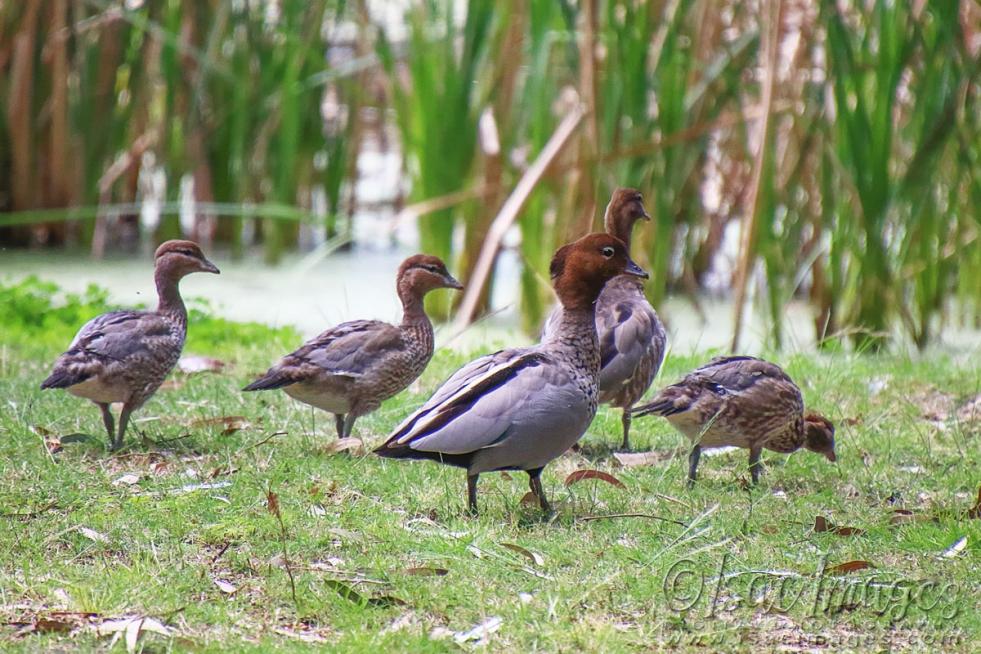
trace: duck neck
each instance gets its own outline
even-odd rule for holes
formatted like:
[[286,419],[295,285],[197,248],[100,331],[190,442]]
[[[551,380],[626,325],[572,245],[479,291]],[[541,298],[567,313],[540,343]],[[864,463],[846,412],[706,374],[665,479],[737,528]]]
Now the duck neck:
[[424,346],[424,349],[433,350],[433,329],[432,324],[425,310],[423,296],[411,289],[405,289],[399,288],[399,295],[403,309],[403,315],[400,328]]
[[636,219],[623,217],[619,215],[607,220],[605,225],[607,233],[615,237],[624,243],[629,254],[630,251],[632,236],[632,232]]
[[549,333],[544,342],[548,345],[571,353],[575,359],[592,368],[598,373],[600,363],[598,338],[595,325],[595,304],[590,304],[584,307],[562,307],[559,314],[557,327]]
[[157,267],[155,271],[155,283],[158,296],[158,312],[178,316],[186,320],[186,309],[179,291],[179,278],[164,264]]

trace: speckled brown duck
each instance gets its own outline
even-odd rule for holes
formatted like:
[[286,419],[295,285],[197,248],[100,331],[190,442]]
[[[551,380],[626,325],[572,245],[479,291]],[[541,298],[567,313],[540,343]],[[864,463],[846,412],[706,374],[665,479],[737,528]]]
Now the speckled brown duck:
[[[196,243],[182,240],[171,240],[160,245],[155,254],[155,281],[159,304],[155,311],[116,311],[97,316],[84,325],[77,334],[66,352],[59,357],[50,376],[41,385],[41,389],[62,388],[73,394],[90,400],[99,406],[112,450],[118,449],[122,444],[131,413],[142,406],[157,390],[180,357],[187,331],[187,313],[179,291],[179,282],[186,275],[196,272],[219,273],[219,269],[205,257]],[[122,403],[117,431],[110,408],[110,403]]]
[[408,258],[400,266],[397,277],[397,292],[403,308],[403,320],[398,326],[375,320],[359,320],[342,323],[322,333],[279,361],[263,376],[245,387],[245,391],[281,389],[295,399],[334,414],[338,438],[349,437],[356,419],[377,409],[383,401],[402,391],[422,373],[432,357],[434,346],[433,326],[424,309],[424,297],[429,291],[441,288],[462,289],[462,285],[450,275],[444,263],[437,257],[420,254]]
[[802,447],[825,456],[830,461],[836,461],[834,427],[829,420],[815,413],[805,413],[800,389],[778,365],[756,358],[747,356],[718,357],[687,375],[679,382],[665,388],[650,402],[633,410],[636,416],[661,415],[693,442],[689,463],[688,484],[694,483],[701,449],[729,446],[748,448],[750,452],[749,462],[753,483],[757,483],[761,467],[760,456],[763,449],[784,453],[791,453]]
[[423,406],[407,418],[375,452],[383,457],[431,460],[467,469],[469,511],[477,513],[477,483],[480,473],[501,470],[523,470],[528,473],[530,486],[544,511],[551,512],[539,477],[544,467],[578,441],[594,417],[597,408],[600,358],[595,322],[595,302],[606,282],[619,274],[647,275],[630,260],[623,242],[606,234],[591,234],[556,251],[549,270],[562,308],[555,327],[541,344],[531,347],[505,350],[476,359],[452,375]]
[[[601,365],[599,402],[622,409],[622,449],[630,449],[629,435],[631,423],[631,409],[651,385],[663,361],[666,350],[666,334],[663,324],[644,294],[643,280],[631,275],[620,275],[607,283],[596,303],[596,325],[600,346]],[[629,188],[619,188],[614,191],[605,213],[604,224],[607,232],[624,242],[629,252],[633,227],[638,220],[650,220],[639,191]],[[555,312],[546,321],[544,331],[546,335],[554,328]]]

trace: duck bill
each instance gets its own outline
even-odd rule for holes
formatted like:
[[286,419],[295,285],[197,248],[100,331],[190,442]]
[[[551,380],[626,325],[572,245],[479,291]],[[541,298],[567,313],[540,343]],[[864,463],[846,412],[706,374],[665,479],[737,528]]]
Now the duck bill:
[[460,282],[450,275],[446,275],[443,279],[444,283],[447,288],[458,290],[463,290],[464,286]]
[[649,274],[641,268],[634,262],[631,260],[629,258],[627,264],[624,270],[624,274],[630,275],[645,279],[649,278]]

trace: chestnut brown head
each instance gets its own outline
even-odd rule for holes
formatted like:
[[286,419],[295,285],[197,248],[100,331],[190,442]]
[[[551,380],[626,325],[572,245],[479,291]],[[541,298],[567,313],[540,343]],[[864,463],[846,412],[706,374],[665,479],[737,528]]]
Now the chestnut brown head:
[[835,429],[832,423],[826,418],[815,413],[809,413],[804,416],[805,448],[809,450],[823,455],[831,462],[836,462],[835,441]]
[[398,273],[398,285],[400,293],[411,292],[421,297],[431,290],[442,288],[461,290],[463,286],[448,271],[444,262],[438,257],[422,254],[417,254],[406,259],[400,266]]
[[170,275],[178,278],[194,272],[206,272],[216,274],[220,273],[219,269],[207,259],[197,244],[187,240],[169,240],[159,246],[154,254],[156,268],[165,268]]
[[635,189],[629,188],[617,188],[612,195],[604,216],[604,227],[607,232],[623,241],[629,247],[634,224],[639,220],[650,220],[650,216],[644,207],[641,193]]
[[607,281],[619,275],[626,274],[644,278],[648,277],[647,273],[631,260],[624,243],[615,237],[604,233],[592,233],[560,248],[554,255],[550,267],[550,273],[554,287],[561,303],[566,309],[582,309],[592,307]]

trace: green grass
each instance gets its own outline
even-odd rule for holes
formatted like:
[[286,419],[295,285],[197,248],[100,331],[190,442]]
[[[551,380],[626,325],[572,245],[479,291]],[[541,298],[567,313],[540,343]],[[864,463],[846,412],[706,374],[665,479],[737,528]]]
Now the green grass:
[[[488,638],[493,651],[752,650],[837,643],[855,649],[969,650],[981,635],[981,590],[977,576],[981,520],[965,518],[981,482],[978,424],[928,420],[924,415],[945,416],[981,391],[977,352],[914,359],[886,356],[774,355],[802,385],[806,401],[838,424],[838,465],[808,453],[763,455],[767,469],[758,488],[748,489],[745,451],[703,457],[697,487],[686,490],[684,442],[663,420],[636,420],[634,446],[664,454],[653,466],[617,468],[609,448],[619,441],[619,414],[603,408],[583,442],[585,454],[568,454],[548,467],[542,479],[558,513],[551,523],[519,502],[527,489],[525,474],[483,476],[479,519],[466,518],[464,473],[427,462],[386,461],[370,455],[329,454],[325,447],[334,437],[332,420],[276,392],[244,395],[237,389],[299,339],[291,332],[227,323],[197,314],[186,353],[218,355],[230,364],[222,374],[178,375],[179,387],[160,391],[134,418],[124,451],[109,456],[96,407],[62,392],[40,392],[36,388],[76,326],[52,320],[39,339],[30,326],[0,319],[0,650],[107,649],[112,640],[83,625],[126,616],[150,616],[171,629],[170,637],[145,632],[137,645],[147,651],[337,650],[457,651],[474,648],[442,633],[463,632],[494,616],[503,622]],[[374,445],[456,367],[474,355],[440,350],[418,384],[357,423],[355,435]],[[671,354],[656,386],[672,380],[714,353]],[[564,476],[583,466],[608,471],[622,481],[626,490],[591,479],[565,488]],[[757,606],[750,598],[767,580],[753,571],[789,575],[782,601],[773,591]],[[192,426],[199,419],[243,415],[252,426],[223,436],[221,426]],[[812,531],[817,515],[865,533],[848,537]],[[292,596],[279,523],[267,508],[267,492],[277,494],[296,597]],[[820,575],[821,568],[863,559],[876,567],[844,576]],[[80,433],[93,435],[50,454],[44,439]],[[889,521],[897,508],[910,510],[916,520],[896,526]],[[959,556],[943,557],[943,551],[964,536],[968,543]],[[627,513],[660,516],[599,519],[585,517]],[[182,492],[182,487],[203,482],[223,487]],[[516,544],[541,558],[536,561],[504,544]],[[39,633],[18,625],[43,618]],[[131,486],[117,481],[125,475],[139,476]],[[90,612],[92,616],[62,615],[57,611]],[[229,595],[214,580],[235,586]],[[110,649],[125,651],[124,637]]]

